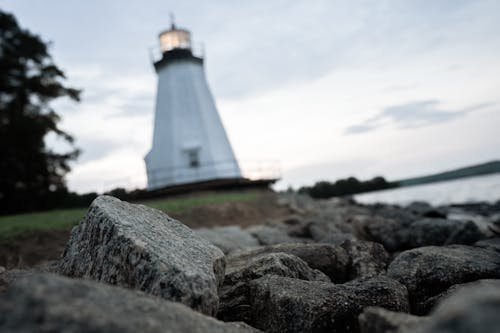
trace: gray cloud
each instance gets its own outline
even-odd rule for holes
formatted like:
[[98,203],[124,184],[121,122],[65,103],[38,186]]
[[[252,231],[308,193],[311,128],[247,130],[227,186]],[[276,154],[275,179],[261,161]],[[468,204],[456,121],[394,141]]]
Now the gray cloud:
[[490,103],[484,103],[458,110],[453,111],[449,110],[443,110],[439,108],[440,101],[436,100],[425,100],[399,105],[391,106],[386,108],[381,112],[375,116],[370,118],[359,124],[353,125],[349,127],[345,130],[345,134],[357,134],[369,132],[377,129],[383,126],[388,122],[392,123],[398,128],[415,128],[428,126],[447,122],[463,116],[472,111],[484,108],[493,105]]
[[78,159],[77,162],[81,164],[82,163],[88,162],[102,158],[109,154],[115,150],[119,149],[124,143],[111,140],[101,139],[97,139],[83,138],[76,141],[76,146],[81,149],[81,154]]

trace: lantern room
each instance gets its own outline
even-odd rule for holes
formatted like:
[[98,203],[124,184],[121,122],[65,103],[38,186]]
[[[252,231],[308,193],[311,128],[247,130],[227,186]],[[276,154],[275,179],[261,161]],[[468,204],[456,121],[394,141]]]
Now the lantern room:
[[160,44],[160,48],[163,53],[176,49],[187,49],[187,50],[191,49],[191,35],[189,31],[184,29],[179,29],[172,23],[171,29],[163,32],[159,34]]

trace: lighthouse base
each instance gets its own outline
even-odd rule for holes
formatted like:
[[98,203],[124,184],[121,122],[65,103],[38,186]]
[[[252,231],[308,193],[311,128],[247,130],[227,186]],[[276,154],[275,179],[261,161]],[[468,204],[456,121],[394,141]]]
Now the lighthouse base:
[[183,194],[196,191],[219,190],[235,190],[239,189],[264,188],[268,188],[279,179],[261,179],[253,180],[245,178],[228,178],[226,179],[220,179],[203,181],[183,184],[168,186],[153,190],[148,191],[148,197],[158,197],[166,195],[170,195]]

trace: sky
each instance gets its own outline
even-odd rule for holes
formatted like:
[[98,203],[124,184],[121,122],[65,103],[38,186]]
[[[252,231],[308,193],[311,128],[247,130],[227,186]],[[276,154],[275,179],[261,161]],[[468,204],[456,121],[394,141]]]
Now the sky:
[[[283,176],[276,188],[295,187],[350,176],[365,179],[380,175],[392,180],[422,175],[500,158],[500,0],[388,0],[236,1],[0,0],[0,8],[14,14],[21,25],[52,43],[51,50],[55,63],[66,72],[67,84],[83,90],[81,104],[57,100],[52,106],[62,116],[61,127],[74,135],[82,153],[67,178],[69,188],[76,192],[103,191],[119,186],[129,188],[144,187],[146,183],[144,157],[151,145],[157,77],[151,63],[150,52],[158,46],[157,34],[170,26],[170,12],[174,13],[177,26],[189,29],[195,42],[202,43],[205,50],[205,71],[230,141],[244,171],[251,172],[254,167],[279,164]],[[46,142],[55,149],[62,149],[62,143],[50,136]]]

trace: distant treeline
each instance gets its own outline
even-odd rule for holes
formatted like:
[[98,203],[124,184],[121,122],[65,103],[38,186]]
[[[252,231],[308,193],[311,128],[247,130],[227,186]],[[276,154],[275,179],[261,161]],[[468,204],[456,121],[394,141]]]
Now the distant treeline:
[[302,194],[306,194],[314,198],[320,199],[343,196],[385,189],[394,188],[400,185],[396,182],[388,182],[382,177],[376,177],[370,180],[364,181],[360,181],[352,176],[348,178],[338,180],[334,183],[323,181],[316,182],[312,187],[302,187],[297,191]]
[[426,176],[412,178],[398,181],[401,186],[410,186],[436,182],[445,181],[462,178],[483,175],[491,174],[500,172],[500,161],[492,161],[489,162],[467,167],[457,169]]

